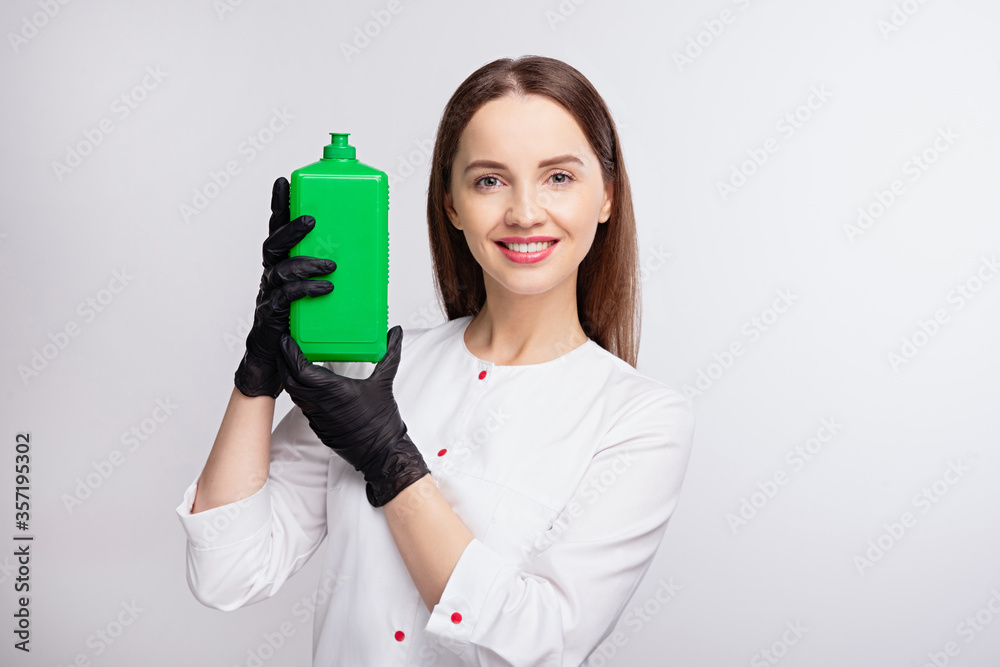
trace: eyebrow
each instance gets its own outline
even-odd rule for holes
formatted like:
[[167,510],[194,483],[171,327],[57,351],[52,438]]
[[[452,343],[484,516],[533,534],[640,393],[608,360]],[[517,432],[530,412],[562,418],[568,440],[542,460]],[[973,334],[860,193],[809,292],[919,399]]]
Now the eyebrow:
[[[583,162],[578,156],[571,154],[565,154],[549,158],[538,163],[538,167],[541,168],[557,164],[568,163],[575,163],[581,166],[585,166]],[[502,163],[490,160],[481,159],[473,161],[466,167],[465,172],[469,171],[476,168],[486,168],[506,170],[507,166]]]

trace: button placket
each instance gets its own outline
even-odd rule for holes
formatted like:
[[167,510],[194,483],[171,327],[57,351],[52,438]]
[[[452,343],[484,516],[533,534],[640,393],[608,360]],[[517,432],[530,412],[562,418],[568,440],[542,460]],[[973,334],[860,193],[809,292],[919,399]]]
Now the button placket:
[[494,364],[490,362],[479,359],[477,359],[476,363],[479,369],[477,376],[479,380],[485,380],[493,375],[494,368]]
[[[412,616],[409,622],[403,620],[406,615],[405,611],[402,618],[394,618],[390,621],[388,633],[391,633],[392,641],[399,646],[393,650],[397,651],[401,658],[400,664],[410,664],[409,659],[415,649],[413,643],[419,635],[413,634],[416,630],[413,621],[415,620],[418,627],[421,623],[420,618],[422,614],[426,613],[426,608],[420,595],[415,586],[412,591]],[[399,604],[400,610],[405,609],[405,605]]]
[[482,360],[477,360],[475,364],[478,368],[477,379],[474,385],[469,388],[468,394],[470,399],[462,412],[460,417],[462,425],[458,432],[456,439],[447,447],[443,447],[436,451],[436,456],[428,464],[433,474],[450,472],[452,464],[447,458],[449,453],[457,450],[465,442],[464,428],[474,411],[475,406],[486,390],[493,371],[493,364]]

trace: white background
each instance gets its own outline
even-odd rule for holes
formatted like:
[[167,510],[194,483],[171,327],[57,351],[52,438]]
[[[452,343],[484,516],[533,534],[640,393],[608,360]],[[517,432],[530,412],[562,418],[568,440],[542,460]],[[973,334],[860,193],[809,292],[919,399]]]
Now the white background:
[[[309,665],[312,627],[293,611],[317,584],[316,558],[271,600],[227,614],[202,607],[189,592],[184,577],[184,537],[173,508],[205,462],[228,399],[257,290],[273,179],[318,159],[331,131],[350,132],[360,160],[392,173],[390,324],[431,326],[444,320],[433,293],[425,216],[429,152],[444,105],[461,80],[493,58],[533,53],[562,59],[581,70],[604,96],[619,123],[639,225],[645,305],[639,370],[672,386],[698,389],[696,442],[682,498],[652,568],[596,665],[896,665],[1000,665],[1000,602],[1000,460],[997,453],[1000,281],[988,267],[1000,254],[997,195],[1000,112],[1000,6],[990,0],[878,1],[713,0],[462,3],[401,1],[393,15],[385,2],[75,2],[7,0],[0,11],[2,218],[0,224],[2,419],[0,479],[0,663],[19,665],[251,665]],[[31,654],[14,651],[14,442],[17,432],[31,432]],[[817,435],[824,419],[840,425],[800,468],[785,456]],[[296,631],[268,652],[265,636],[290,619]],[[211,177],[231,160],[240,172],[215,188]],[[881,215],[850,233],[861,206]],[[661,581],[680,587],[668,603],[656,601]],[[145,427],[144,439],[130,449],[121,434]],[[781,313],[769,310],[783,290],[793,303]],[[293,118],[268,134],[276,110]],[[176,406],[158,423],[157,400]],[[261,151],[246,149],[249,136],[261,137]],[[742,183],[723,198],[719,182]],[[122,630],[110,645],[95,634]],[[278,417],[292,404],[282,395]]]

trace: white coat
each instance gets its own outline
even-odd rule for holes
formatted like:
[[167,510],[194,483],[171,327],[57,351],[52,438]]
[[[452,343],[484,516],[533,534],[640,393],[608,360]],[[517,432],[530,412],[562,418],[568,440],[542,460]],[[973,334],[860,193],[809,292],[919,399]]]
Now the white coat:
[[[190,514],[197,482],[190,484],[176,510],[187,535],[187,577],[194,596],[207,606],[227,611],[271,597],[326,541],[315,612],[304,609],[282,621],[305,624],[313,616],[314,667],[411,666],[579,666],[611,632],[653,560],[679,496],[693,441],[694,419],[691,402],[679,392],[642,374],[591,340],[547,363],[504,367],[474,357],[463,342],[470,315],[430,328],[404,330],[401,358],[393,389],[400,413],[444,497],[474,535],[452,573],[439,603],[429,612],[412,581],[390,533],[383,511],[368,504],[363,476],[319,441],[297,406],[290,410],[272,433],[270,475],[260,491],[238,503]],[[327,367],[342,375],[366,379],[376,364],[364,362],[326,362]]]

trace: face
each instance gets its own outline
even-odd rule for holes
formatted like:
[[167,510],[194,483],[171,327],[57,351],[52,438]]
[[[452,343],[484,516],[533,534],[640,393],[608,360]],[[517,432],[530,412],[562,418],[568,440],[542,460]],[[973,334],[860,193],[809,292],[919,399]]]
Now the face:
[[[603,183],[600,164],[577,122],[564,107],[543,96],[533,95],[522,97],[509,95],[488,102],[477,110],[462,134],[453,167],[449,193],[445,197],[445,208],[452,224],[463,232],[471,252],[483,269],[488,292],[499,287],[518,294],[542,294],[571,279],[575,290],[577,269],[591,247],[598,226],[610,218],[612,185]],[[500,241],[540,241],[522,254],[523,246],[508,250]]]

